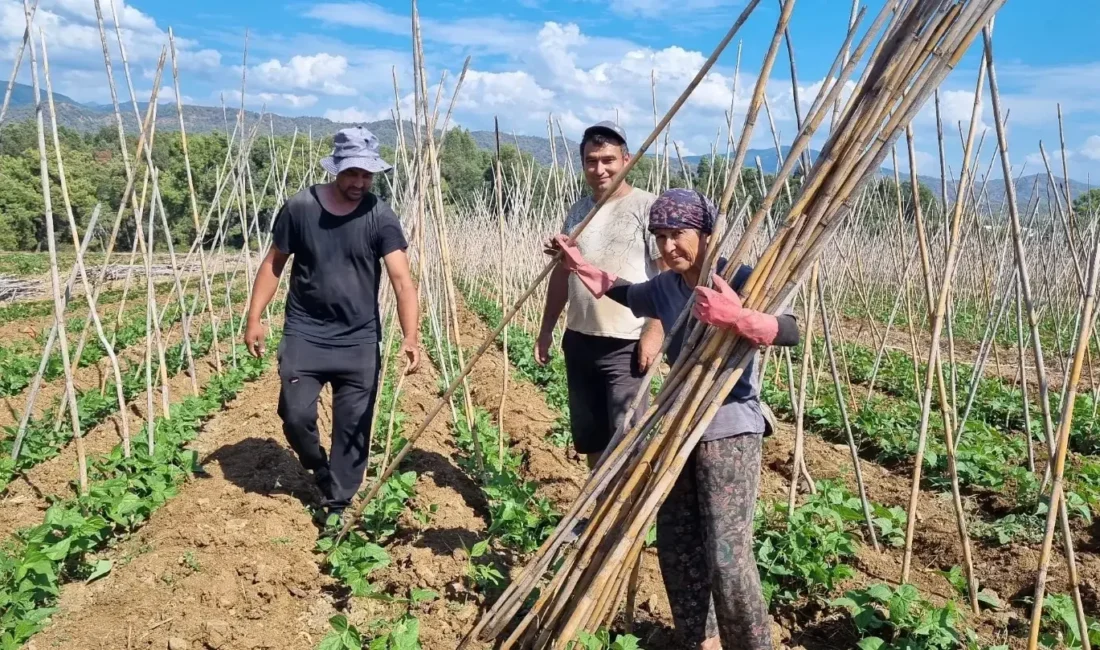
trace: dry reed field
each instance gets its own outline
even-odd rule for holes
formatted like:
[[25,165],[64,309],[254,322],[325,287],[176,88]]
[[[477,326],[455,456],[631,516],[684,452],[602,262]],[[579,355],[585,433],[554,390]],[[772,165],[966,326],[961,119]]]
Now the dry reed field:
[[[322,534],[310,519],[316,489],[281,433],[276,362],[289,272],[268,311],[268,353],[253,359],[241,342],[255,273],[271,246],[274,215],[289,196],[327,177],[315,162],[331,145],[331,134],[300,133],[276,139],[270,115],[227,109],[224,158],[192,170],[175,41],[165,42],[151,97],[136,97],[114,7],[95,2],[125,179],[118,205],[77,222],[68,190],[83,170],[65,167],[49,65],[51,36],[26,5],[27,29],[0,115],[1,127],[17,74],[27,68],[42,96],[34,125],[47,252],[0,256],[0,648],[393,650],[475,648],[665,649],[678,647],[654,546],[654,516],[712,418],[756,350],[733,334],[680,316],[687,340],[676,364],[653,364],[646,379],[651,399],[591,473],[571,445],[565,372],[560,350],[546,367],[533,358],[548,276],[559,260],[543,252],[571,204],[588,191],[557,118],[546,120],[553,163],[501,153],[513,138],[498,128],[491,180],[459,199],[448,193],[440,167],[466,71],[449,87],[427,78],[416,1],[410,7],[415,78],[391,80],[396,98],[413,89],[413,113],[394,102],[394,171],[375,181],[403,222],[420,303],[424,362],[418,373],[404,374],[394,294],[382,280],[383,360],[366,480],[339,534]],[[1100,345],[1096,328],[1100,257],[1098,204],[1073,200],[1068,160],[1044,157],[1044,183],[1022,204],[1011,181],[1002,196],[990,197],[988,179],[1013,176],[1013,158],[998,86],[993,19],[1005,0],[905,0],[854,10],[825,84],[808,103],[789,148],[781,147],[764,90],[778,76],[799,88],[787,27],[797,3],[784,0],[746,112],[727,112],[705,174],[689,168],[668,133],[684,103],[758,10],[759,0],[731,9],[729,32],[678,97],[653,97],[653,127],[617,179],[653,192],[688,185],[714,198],[721,222],[706,268],[719,257],[754,266],[742,300],[756,311],[795,313],[803,341],[762,353],[760,394],[779,422],[765,443],[754,547],[777,648],[914,649],[1091,648],[1100,641]],[[982,51],[971,121],[958,126],[963,163],[952,172],[941,157],[954,125],[941,125],[938,168],[918,169],[912,120],[923,107],[940,113],[939,85],[967,51]],[[179,124],[170,154],[183,171],[181,214],[165,209],[156,115],[161,84],[172,84]],[[766,170],[747,153],[757,130],[773,138],[781,165]],[[326,389],[319,408],[322,437],[331,429],[332,400]],[[939,195],[922,196],[918,172],[941,178]],[[124,116],[140,126],[137,138],[125,135]],[[599,206],[570,235],[582,233]],[[110,60],[115,38],[123,60]]]

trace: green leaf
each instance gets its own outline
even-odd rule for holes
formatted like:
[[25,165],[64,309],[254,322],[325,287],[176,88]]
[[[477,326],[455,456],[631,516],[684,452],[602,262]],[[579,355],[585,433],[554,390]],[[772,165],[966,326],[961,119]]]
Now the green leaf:
[[106,576],[112,571],[113,565],[112,561],[108,559],[99,559],[96,563],[91,573],[85,582],[87,584]]
[[439,594],[434,591],[426,589],[415,588],[411,590],[410,599],[414,605],[422,602],[434,600],[439,598]]
[[885,641],[877,637],[869,637],[862,639],[858,642],[857,647],[861,650],[879,650],[885,646]]
[[470,552],[471,558],[475,558],[483,556],[487,551],[489,547],[489,540],[483,540],[476,543]]
[[995,593],[988,590],[983,590],[978,594],[977,598],[979,602],[988,606],[993,609],[997,610],[1001,609],[1003,605]]
[[333,630],[341,634],[349,629],[349,623],[346,616],[339,614],[329,618],[329,623]]
[[877,601],[885,603],[885,602],[889,601],[893,594],[892,590],[885,584],[874,584],[866,590],[868,594]]

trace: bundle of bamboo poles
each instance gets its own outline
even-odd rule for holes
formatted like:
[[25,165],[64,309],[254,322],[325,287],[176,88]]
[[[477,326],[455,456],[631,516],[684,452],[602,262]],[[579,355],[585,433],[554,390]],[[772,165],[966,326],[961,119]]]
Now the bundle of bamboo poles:
[[[581,631],[593,631],[614,621],[651,521],[716,412],[757,351],[730,332],[696,325],[655,401],[631,430],[620,432],[558,528],[464,641],[463,646],[475,638],[499,640],[501,648],[566,648]],[[886,4],[844,65],[836,79],[817,96],[775,182],[729,259],[728,269],[736,269],[743,262],[756,232],[818,126],[830,112],[835,112],[833,131],[786,216],[785,223],[764,252],[744,288],[744,303],[747,308],[774,313],[784,308],[849,210],[863,183],[878,169],[895,140],[1001,5],[1004,0],[916,1]],[[840,91],[879,33],[880,37],[850,98],[841,101]],[[509,633],[509,624],[534,590],[539,589],[538,599]],[[563,553],[567,532],[582,528],[573,553]],[[540,584],[555,561],[561,565],[548,583]],[[714,261],[717,247],[708,252],[707,267]]]

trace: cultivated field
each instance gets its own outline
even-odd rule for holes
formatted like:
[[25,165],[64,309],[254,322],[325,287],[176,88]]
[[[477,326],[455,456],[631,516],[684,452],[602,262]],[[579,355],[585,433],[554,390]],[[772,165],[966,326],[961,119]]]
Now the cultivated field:
[[[0,254],[0,648],[409,650],[490,647],[514,634],[523,648],[661,649],[678,647],[653,545],[652,508],[693,443],[691,435],[749,350],[730,336],[696,327],[692,362],[653,371],[653,408],[592,478],[571,446],[563,360],[540,367],[533,356],[550,259],[542,247],[586,188],[555,118],[549,120],[554,163],[547,167],[512,147],[498,149],[464,192],[445,150],[466,145],[462,130],[448,130],[452,102],[417,76],[414,115],[396,114],[395,172],[375,181],[402,219],[420,292],[423,366],[405,375],[392,293],[383,279],[384,367],[360,509],[339,537],[321,535],[310,516],[319,495],[281,433],[276,360],[288,272],[269,311],[267,355],[254,360],[240,343],[254,271],[270,245],[273,214],[290,194],[325,179],[313,160],[332,143],[317,133],[277,138],[243,113],[194,179],[186,132],[153,140],[155,95],[140,138],[121,138],[120,197],[77,220],[66,187],[82,170],[67,168],[49,100],[41,105],[33,155],[39,155],[47,252]],[[757,266],[745,304],[772,311],[787,305],[800,321],[802,345],[763,353],[761,393],[780,423],[765,445],[754,545],[778,647],[892,649],[1088,648],[1100,641],[1100,393],[1095,298],[1100,276],[1100,201],[1075,200],[1051,173],[1044,204],[990,199],[984,181],[1011,165],[991,60],[982,73],[996,126],[980,141],[975,112],[959,177],[942,179],[961,191],[932,194],[917,181],[908,102],[934,101],[937,66],[984,37],[978,29],[1000,3],[972,0],[947,13],[899,10],[937,49],[880,22],[872,43],[847,42],[848,55],[871,61],[852,76],[858,91],[842,97],[827,85],[803,118],[807,135],[774,171],[745,164],[754,125],[767,123],[759,101],[720,130],[709,166],[689,169],[665,136],[676,98],[654,98],[656,128],[627,178],[649,191],[691,185],[723,206],[723,255]],[[172,146],[174,210],[165,210],[153,148]],[[836,114],[817,162],[801,156],[811,132]],[[888,156],[906,159],[913,175],[876,174]],[[331,395],[324,391],[319,410],[323,436],[331,424]],[[27,59],[45,65],[49,32]],[[886,52],[914,67],[876,65]],[[159,73],[176,77],[175,49]]]

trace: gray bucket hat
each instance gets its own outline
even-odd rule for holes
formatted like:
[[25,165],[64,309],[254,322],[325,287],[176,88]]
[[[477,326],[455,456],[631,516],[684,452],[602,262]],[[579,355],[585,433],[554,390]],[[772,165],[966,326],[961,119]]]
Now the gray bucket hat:
[[334,175],[351,168],[356,168],[375,173],[385,172],[392,169],[391,165],[381,158],[378,150],[379,144],[377,137],[364,127],[351,127],[340,130],[334,137],[333,154],[321,159],[320,164],[325,171]]

